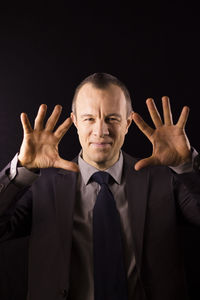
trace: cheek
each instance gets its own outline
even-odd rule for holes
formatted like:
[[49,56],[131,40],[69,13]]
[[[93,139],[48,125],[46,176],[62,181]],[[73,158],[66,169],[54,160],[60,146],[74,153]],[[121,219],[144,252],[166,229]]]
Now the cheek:
[[120,140],[123,139],[126,133],[126,128],[123,126],[115,126],[117,127],[113,128],[113,134],[116,138],[116,139]]
[[83,141],[87,139],[88,138],[90,134],[90,130],[86,127],[79,127],[77,131],[78,135],[79,135],[79,139]]
[[123,145],[125,137],[126,131],[126,129],[121,127],[119,130],[115,131],[114,135],[114,139],[116,143],[117,146],[121,147]]

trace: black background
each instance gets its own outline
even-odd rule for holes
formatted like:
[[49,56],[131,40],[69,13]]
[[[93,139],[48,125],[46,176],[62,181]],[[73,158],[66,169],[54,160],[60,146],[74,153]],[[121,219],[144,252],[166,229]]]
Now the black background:
[[[19,149],[22,138],[22,132],[19,115],[23,111],[27,112],[32,123],[40,103],[47,103],[50,113],[56,103],[63,105],[63,113],[59,122],[71,113],[71,100],[76,87],[82,79],[94,72],[108,72],[120,78],[127,86],[131,94],[134,110],[138,112],[151,124],[145,103],[146,97],[154,97],[159,109],[161,109],[160,96],[169,95],[175,122],[183,106],[188,105],[191,109],[186,131],[193,146],[199,151],[199,72],[200,62],[199,55],[200,51],[199,36],[200,31],[198,6],[191,2],[150,1],[141,3],[113,1],[106,0],[97,2],[91,1],[56,2],[52,5],[41,3],[32,8],[20,7],[1,8],[0,13],[0,150],[1,155],[0,168],[3,168]],[[9,299],[21,300],[25,299],[27,280],[27,257],[28,239],[23,239],[1,243],[0,250],[0,299],[5,300]],[[199,230],[191,227],[183,228],[186,269],[191,299],[199,299],[200,295],[198,288],[200,284],[200,261],[198,255],[200,248]],[[132,155],[143,157],[151,153],[151,145],[133,124],[124,144],[124,150]],[[60,154],[67,159],[72,159],[78,152],[80,148],[75,129],[72,126],[60,144]]]

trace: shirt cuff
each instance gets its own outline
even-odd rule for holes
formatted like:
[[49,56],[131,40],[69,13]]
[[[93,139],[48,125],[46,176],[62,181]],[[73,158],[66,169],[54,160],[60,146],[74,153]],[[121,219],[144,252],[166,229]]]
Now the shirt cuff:
[[17,153],[11,162],[9,177],[9,179],[13,181],[13,183],[17,185],[18,186],[23,187],[30,186],[40,175],[40,171],[38,172],[34,172],[24,167],[18,167],[18,153]]
[[193,147],[192,149],[192,158],[191,162],[182,164],[182,165],[175,167],[169,166],[175,173],[180,174],[191,172],[194,172],[195,171],[193,167],[193,163],[194,159],[198,154],[198,153]]

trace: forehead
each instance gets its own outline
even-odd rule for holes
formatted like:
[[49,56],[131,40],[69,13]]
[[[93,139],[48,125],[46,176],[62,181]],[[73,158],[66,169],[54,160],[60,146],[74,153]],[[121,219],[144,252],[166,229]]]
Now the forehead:
[[120,87],[116,85],[112,84],[109,85],[105,88],[98,88],[93,85],[90,83],[86,83],[86,84],[82,86],[77,96],[76,101],[76,108],[77,112],[80,111],[91,110],[89,111],[100,110],[105,110],[109,112],[120,112],[126,110],[126,99],[124,93]]

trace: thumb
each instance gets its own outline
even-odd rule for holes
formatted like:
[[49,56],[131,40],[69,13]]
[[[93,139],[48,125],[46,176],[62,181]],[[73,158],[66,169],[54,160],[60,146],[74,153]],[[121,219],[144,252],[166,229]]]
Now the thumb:
[[150,156],[150,157],[142,159],[136,163],[134,167],[137,172],[139,170],[150,165],[156,165],[156,162],[154,157],[152,156]]
[[73,162],[65,160],[61,158],[60,159],[56,161],[54,167],[56,168],[60,168],[71,171],[78,172],[79,172],[79,168],[77,164]]

